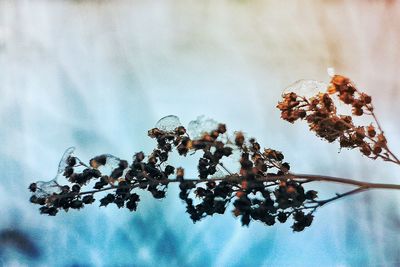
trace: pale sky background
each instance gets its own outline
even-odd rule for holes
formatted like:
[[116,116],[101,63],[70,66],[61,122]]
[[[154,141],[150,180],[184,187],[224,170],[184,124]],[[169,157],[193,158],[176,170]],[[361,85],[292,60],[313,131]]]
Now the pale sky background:
[[[230,130],[242,130],[258,139],[262,145],[283,151],[295,172],[316,173],[380,182],[398,182],[400,178],[399,167],[361,157],[357,151],[339,151],[338,146],[321,141],[308,131],[305,124],[291,125],[279,119],[279,112],[275,107],[284,89],[298,79],[312,79],[328,81],[327,67],[334,67],[337,73],[349,76],[361,89],[372,95],[376,110],[394,152],[400,155],[399,124],[400,3],[396,1],[247,1],[243,0],[229,1],[22,1],[1,0],[0,5],[0,146],[0,215],[0,229],[19,229],[27,233],[41,249],[40,257],[30,258],[9,248],[0,247],[0,262],[5,266],[299,266],[400,266],[400,224],[399,193],[387,191],[368,192],[330,204],[317,212],[313,226],[300,233],[292,233],[289,223],[268,227],[256,222],[245,228],[228,213],[210,218],[193,225],[177,194],[179,189],[172,187],[166,200],[158,201],[148,196],[141,201],[138,212],[132,213],[112,207],[101,209],[94,205],[78,212],[61,212],[54,218],[41,215],[28,201],[29,193],[26,188],[31,181],[53,178],[63,150],[74,145],[80,158],[88,160],[99,153],[110,153],[129,160],[136,151],[149,151],[154,143],[145,135],[160,117],[171,114],[178,115],[184,125],[201,114],[227,124]],[[342,192],[346,186],[316,186],[325,194]]]

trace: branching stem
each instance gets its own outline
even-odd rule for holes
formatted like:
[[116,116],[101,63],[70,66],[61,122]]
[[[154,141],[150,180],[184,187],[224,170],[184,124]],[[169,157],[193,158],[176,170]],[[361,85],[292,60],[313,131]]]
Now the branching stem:
[[[314,200],[315,205],[305,207],[314,209],[314,211],[319,207],[344,197],[367,191],[373,189],[385,189],[400,190],[400,184],[376,183],[366,182],[357,180],[339,177],[327,176],[323,175],[301,174],[290,173],[290,174],[280,176],[274,175],[268,175],[258,178],[257,181],[272,182],[276,182],[270,185],[277,185],[277,181],[295,180],[301,183],[320,182],[329,182],[354,186],[357,188],[341,194],[338,194],[334,197],[324,200]],[[224,177],[212,178],[206,180],[194,179],[185,179],[186,182],[192,182],[196,184],[203,183],[210,181],[224,181],[236,183],[240,182],[245,178],[237,175],[229,175]],[[78,196],[92,194],[110,190],[114,190],[118,187],[110,185],[111,186],[100,189],[81,192],[69,196]],[[182,181],[178,179],[165,179],[161,180],[151,180],[145,181],[148,185],[172,183],[178,183]],[[131,190],[138,187],[138,183],[133,183],[127,187]]]

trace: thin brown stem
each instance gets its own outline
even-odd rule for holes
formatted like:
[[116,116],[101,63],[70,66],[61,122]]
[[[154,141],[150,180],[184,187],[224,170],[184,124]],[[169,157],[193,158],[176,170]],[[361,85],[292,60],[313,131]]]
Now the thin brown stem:
[[307,204],[311,203],[315,205],[305,205],[304,204],[303,209],[312,209],[311,213],[313,213],[319,208],[327,204],[337,200],[341,198],[359,193],[368,190],[368,188],[362,187],[358,187],[358,188],[351,190],[341,194],[336,194],[336,196],[328,199],[322,200],[314,200],[308,203]]
[[[318,182],[330,182],[348,185],[357,186],[357,188],[353,191],[358,192],[356,193],[372,189],[383,189],[400,190],[400,184],[376,183],[367,182],[351,179],[339,177],[327,176],[323,175],[301,174],[290,173],[290,174],[280,176],[274,175],[268,175],[261,177],[257,178],[257,181],[270,182],[293,180],[297,181],[301,183]],[[203,183],[210,181],[226,181],[235,183],[239,183],[245,178],[241,176],[237,175],[229,175],[224,177],[212,178],[206,180],[194,179],[185,179],[184,181],[188,182],[192,182],[196,184]],[[178,179],[163,179],[161,180],[151,180],[147,181],[147,184],[154,184],[177,183],[182,181]],[[94,190],[82,192],[75,195],[79,196],[80,195],[93,194],[104,191],[111,190],[119,188],[114,186],[110,186],[105,188]],[[129,189],[133,189],[139,185],[136,183],[128,186]],[[345,193],[340,197],[336,197],[332,199],[333,200],[346,196],[351,194],[349,193]]]
[[224,169],[229,175],[232,175],[232,172],[231,172],[224,166],[222,162],[218,163],[218,165]]
[[320,207],[326,204],[344,197],[352,195],[368,190],[369,189],[364,187],[360,187],[355,189],[354,189],[347,192],[341,194],[337,194],[336,196],[329,199],[319,201],[315,201],[318,205]]
[[[383,128],[382,127],[374,111],[374,107],[372,103],[371,102],[368,106],[367,104],[367,108],[370,113],[369,115],[372,116],[372,117],[376,124],[380,133],[384,134]],[[387,145],[384,148],[386,151],[393,159],[392,159],[389,157],[388,156],[386,160],[383,156],[381,156],[384,160],[392,162],[397,164],[400,165],[400,161],[395,154],[391,151]],[[357,89],[356,88],[357,93],[361,95],[362,93]],[[372,139],[373,143],[374,142],[376,141]]]

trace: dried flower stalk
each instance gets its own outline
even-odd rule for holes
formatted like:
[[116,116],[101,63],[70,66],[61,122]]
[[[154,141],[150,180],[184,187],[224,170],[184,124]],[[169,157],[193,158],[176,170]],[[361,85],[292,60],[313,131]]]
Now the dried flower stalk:
[[[248,139],[239,131],[232,137],[228,136],[225,124],[220,124],[196,137],[190,137],[186,130],[175,116],[168,116],[148,132],[149,136],[157,141],[157,147],[148,155],[138,151],[130,162],[106,154],[93,157],[87,165],[73,154],[73,149],[68,149],[61,160],[57,176],[53,181],[32,183],[29,188],[33,193],[30,201],[41,206],[39,212],[55,216],[60,210],[79,209],[93,203],[95,194],[103,194],[100,200],[100,206],[107,206],[112,203],[119,207],[135,211],[140,200],[139,191],[148,191],[156,199],[164,198],[170,183],[179,183],[180,192],[179,196],[186,205],[186,210],[193,222],[215,214],[224,214],[229,204],[233,202],[233,215],[240,218],[243,225],[249,225],[251,220],[260,221],[267,225],[286,222],[289,217],[293,218],[292,231],[301,231],[312,224],[315,211],[326,204],[347,196],[373,189],[400,189],[398,184],[372,183],[345,178],[317,175],[292,173],[281,152],[268,148],[262,149],[259,143],[253,138]],[[390,150],[384,133],[375,115],[371,97],[359,91],[347,77],[334,75],[326,91],[308,99],[293,92],[286,93],[278,104],[283,119],[292,123],[298,120],[304,120],[309,124],[310,130],[329,142],[339,141],[341,147],[360,150],[362,154],[372,159],[378,158],[400,165],[400,161]],[[319,199],[316,190],[306,190],[304,185],[315,182],[331,182],[354,186],[354,189],[327,199]],[[168,159],[173,151],[182,156],[191,156],[197,152],[202,153],[197,165],[198,178],[186,178],[184,168],[168,164]],[[225,160],[239,155],[238,173],[228,169],[224,164]],[[338,114],[335,102],[340,101],[352,107],[352,115]],[[352,117],[371,116],[374,122],[366,126],[355,125]],[[62,185],[57,182],[57,177],[66,177],[69,184]]]

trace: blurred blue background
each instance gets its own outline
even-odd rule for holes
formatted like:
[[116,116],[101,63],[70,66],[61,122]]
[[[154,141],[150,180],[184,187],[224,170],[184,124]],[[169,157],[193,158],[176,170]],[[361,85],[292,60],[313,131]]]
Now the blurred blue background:
[[[244,130],[248,136],[256,136],[262,145],[283,151],[295,172],[316,173],[373,181],[398,182],[400,178],[398,167],[364,158],[356,151],[338,150],[338,146],[318,140],[303,124],[291,125],[281,120],[275,107],[285,87],[300,79],[329,80],[325,68],[334,67],[337,72],[351,77],[360,88],[371,95],[393,151],[400,153],[399,122],[400,5],[398,1],[247,1],[243,0],[209,1],[25,1],[1,0],[0,8],[0,231],[19,231],[36,245],[37,251],[27,251],[10,242],[0,243],[0,265],[12,266],[400,266],[400,224],[399,193],[387,191],[368,192],[335,202],[317,211],[313,226],[300,233],[292,233],[289,223],[269,227],[254,222],[246,229],[229,213],[192,224],[178,196],[178,188],[171,186],[167,199],[159,201],[144,193],[136,214],[115,207],[99,208],[95,204],[80,211],[61,212],[55,217],[40,216],[36,206],[29,203],[28,185],[31,181],[52,179],[56,173],[58,161],[66,147],[76,146],[78,156],[85,160],[102,153],[110,153],[128,160],[137,150],[150,151],[155,143],[147,137],[147,131],[163,116],[173,114],[178,115],[184,125],[201,114],[227,124],[230,130]],[[314,186],[325,195],[341,192],[349,188],[332,184]]]

